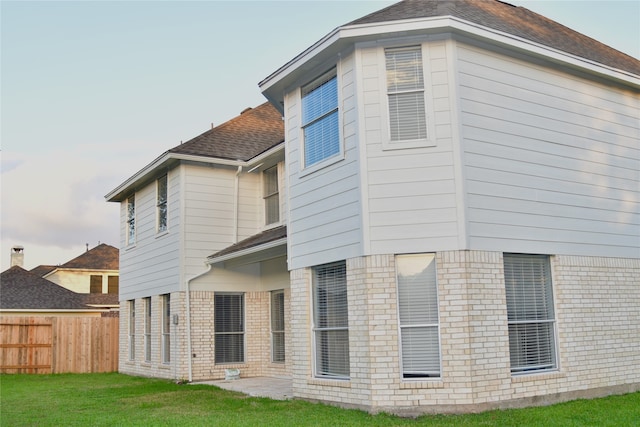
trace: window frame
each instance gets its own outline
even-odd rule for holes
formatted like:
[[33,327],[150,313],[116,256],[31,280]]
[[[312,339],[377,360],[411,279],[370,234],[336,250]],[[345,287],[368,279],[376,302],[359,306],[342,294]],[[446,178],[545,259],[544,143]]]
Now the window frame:
[[165,364],[169,364],[171,361],[171,316],[170,309],[171,305],[170,300],[170,294],[163,294],[161,298],[162,298],[162,313],[161,320],[162,324],[161,331],[162,336],[161,340],[162,354],[162,362]]
[[271,342],[271,363],[286,363],[285,322],[285,305],[284,290],[270,291],[270,320]]
[[[399,356],[402,381],[440,379],[442,374],[441,336],[440,331],[440,313],[436,253],[420,253],[418,254],[400,254],[395,256],[396,272],[398,335]],[[432,294],[426,294],[430,291],[425,289],[425,295],[411,293],[410,283],[401,281],[401,260],[407,260],[412,259],[423,258],[427,263],[425,270],[432,267],[433,275],[428,278],[433,283],[423,282],[419,284],[423,286],[432,286]],[[405,346],[404,337],[408,340],[412,337],[408,332],[403,335],[403,330],[419,330],[435,331],[437,338],[435,353],[438,360],[429,360],[415,361],[416,357],[410,354],[405,355],[405,351],[410,345]],[[431,321],[417,322],[403,321],[403,317],[407,317],[403,313],[402,308],[407,302],[410,304],[428,299],[427,303],[431,305],[431,311],[435,311],[435,319],[428,319]],[[410,371],[408,369],[409,362],[413,362],[429,364],[437,364],[437,369],[429,369]],[[418,314],[419,310],[412,311],[410,306],[408,311]],[[405,301],[403,293],[408,296]],[[424,317],[419,315],[415,317]]]
[[[433,122],[434,114],[432,87],[429,85],[430,81],[427,77],[431,75],[429,64],[430,60],[428,47],[422,42],[408,42],[408,43],[388,45],[379,48],[380,84],[380,92],[385,95],[381,97],[381,110],[384,118],[381,122],[383,126],[383,135],[382,142],[383,150],[390,150],[431,147],[436,146],[435,127]],[[425,131],[426,135],[424,138],[392,141],[392,132],[390,106],[389,96],[399,93],[404,93],[404,91],[396,92],[390,91],[388,83],[387,56],[387,51],[399,50],[406,50],[419,47],[421,55],[421,61],[423,82],[423,86],[421,90],[423,94],[425,118]]]
[[[317,77],[299,88],[300,109],[299,109],[301,121],[300,126],[300,136],[301,140],[300,149],[300,157],[301,171],[302,175],[310,173],[323,168],[344,159],[344,147],[342,135],[342,118],[340,113],[341,99],[340,82],[338,78],[339,72],[339,64],[337,64],[326,71],[317,73]],[[329,154],[316,161],[309,163],[307,161],[307,152],[309,151],[307,143],[306,129],[327,119],[335,113],[337,116],[337,151]],[[321,114],[317,115],[311,120],[304,120],[305,112],[304,101],[307,96],[312,93],[323,85],[335,79],[336,88],[336,106],[330,110],[325,111]],[[326,81],[320,84],[318,83],[328,77]],[[308,89],[314,86],[316,86],[312,89]]]
[[136,244],[136,211],[135,194],[133,194],[126,199],[126,243],[128,246]]
[[143,297],[144,315],[144,330],[143,328],[144,336],[144,362],[151,362],[152,358],[152,341],[151,337],[152,329],[152,301],[151,297]]
[[[246,361],[246,315],[245,294],[236,292],[216,292],[214,295],[214,365],[223,365],[244,364]],[[234,331],[219,330],[218,328],[223,326],[218,321],[218,311],[225,307],[218,307],[219,300],[223,297],[240,297],[240,307],[241,313],[233,321],[239,321],[241,330]],[[240,346],[234,343],[237,347],[231,351],[238,351],[241,357],[236,360],[227,360],[227,357],[235,356],[226,353],[227,350],[222,350],[223,339],[221,339],[226,336],[239,336],[241,340]],[[228,312],[222,317],[229,320],[230,316]],[[228,307],[226,308],[230,310],[237,307]],[[225,353],[218,353],[224,351]]]
[[[348,310],[347,269],[345,260],[316,266],[312,268],[312,325],[313,347],[313,372],[315,377],[329,379],[346,380],[350,379],[349,319]],[[326,270],[327,274],[331,274],[331,269],[341,269],[339,280],[342,283],[327,283],[320,277],[322,270]],[[347,370],[342,372],[330,372],[333,368],[328,365],[337,364],[331,360],[336,354],[343,359],[342,363]],[[330,317],[329,311],[336,311],[340,309],[339,304],[343,304],[344,319],[334,319]],[[329,307],[329,294],[333,290],[334,304]],[[322,300],[326,301],[324,309],[317,304]],[[322,284],[331,285],[333,289],[326,289],[330,286],[320,288]],[[342,337],[343,342],[340,342],[342,333],[346,332],[346,337]],[[340,354],[340,346],[345,353]],[[327,313],[321,315],[321,310]],[[339,323],[339,325],[330,325],[333,323]],[[334,297],[341,294],[339,299]],[[327,326],[320,325],[325,322]]]
[[[267,226],[280,223],[281,219],[280,216],[280,189],[278,163],[276,165],[266,168],[262,172],[263,187],[264,213],[265,226]],[[274,218],[270,218],[270,202],[273,203],[274,198],[276,201],[275,206],[277,210]],[[275,190],[271,190],[273,183],[274,178],[275,180]]]
[[136,331],[135,318],[136,313],[135,306],[135,300],[128,300],[128,308],[129,312],[128,321],[128,339],[129,349],[128,354],[130,362],[131,361],[135,360],[135,335]]
[[168,180],[167,173],[156,180],[156,234],[164,233],[168,231]]
[[[89,293],[92,294],[102,294],[103,292],[103,276],[101,275],[90,275],[90,286]],[[97,287],[100,290],[96,290]]]
[[[510,370],[513,376],[557,371],[559,367],[558,360],[558,339],[551,262],[551,257],[547,255],[504,253],[503,258],[506,303],[509,338]],[[531,339],[528,333],[534,332],[522,328],[532,326],[537,327],[534,334],[535,352],[537,356],[536,363],[521,363],[533,357],[525,349],[530,347]],[[522,303],[526,297],[530,297],[532,292],[538,298],[532,302]],[[541,355],[540,346],[546,346],[546,354]],[[509,263],[517,261],[521,264],[517,266]],[[518,301],[519,306],[513,306],[513,301]],[[541,307],[545,312],[542,318]],[[540,301],[540,291],[543,296]],[[515,277],[520,272],[520,277]],[[513,270],[520,268],[518,272]],[[513,351],[517,346],[517,352]],[[521,281],[516,283],[517,278]],[[528,274],[531,276],[522,277]]]

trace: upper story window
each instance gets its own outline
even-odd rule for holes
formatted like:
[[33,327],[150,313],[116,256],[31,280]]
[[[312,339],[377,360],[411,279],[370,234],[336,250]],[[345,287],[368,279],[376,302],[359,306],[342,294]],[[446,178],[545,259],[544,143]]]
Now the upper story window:
[[420,46],[410,46],[412,47],[391,48],[385,49],[385,55],[389,116],[390,144],[403,141],[427,140],[427,123],[425,103],[425,90],[423,72],[422,50]]
[[131,195],[127,200],[127,244],[131,245],[135,243],[136,236],[135,213],[135,195]]
[[278,179],[278,172],[277,165],[267,169],[263,173],[263,194],[265,210],[265,224],[267,225],[276,223],[280,221],[280,207]]
[[316,79],[302,88],[302,125],[304,137],[304,167],[311,166],[340,153],[337,77],[335,68]]
[[157,199],[156,203],[157,215],[157,232],[162,232],[167,230],[167,176],[165,175],[157,180]]

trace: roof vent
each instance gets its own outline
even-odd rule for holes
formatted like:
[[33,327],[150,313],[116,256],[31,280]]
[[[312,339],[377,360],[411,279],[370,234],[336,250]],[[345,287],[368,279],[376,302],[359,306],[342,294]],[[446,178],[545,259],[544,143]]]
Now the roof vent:
[[246,108],[243,110],[242,110],[240,114],[242,115],[243,114],[247,112],[248,111],[252,110],[252,107],[248,107]]

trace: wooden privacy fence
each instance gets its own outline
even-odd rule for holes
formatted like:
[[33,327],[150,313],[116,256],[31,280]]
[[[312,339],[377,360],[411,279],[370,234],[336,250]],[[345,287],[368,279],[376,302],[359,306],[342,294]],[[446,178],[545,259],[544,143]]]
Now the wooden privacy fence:
[[75,373],[113,372],[118,370],[119,318],[109,317],[4,317],[0,318],[0,373]]

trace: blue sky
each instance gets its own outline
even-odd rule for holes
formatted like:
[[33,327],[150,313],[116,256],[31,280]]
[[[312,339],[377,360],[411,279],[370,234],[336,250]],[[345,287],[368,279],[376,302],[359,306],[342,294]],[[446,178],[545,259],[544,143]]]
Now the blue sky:
[[[152,1],[1,2],[1,141],[2,147],[0,272],[8,268],[11,245],[25,246],[25,267],[63,263],[101,242],[119,246],[118,205],[105,202],[103,196],[163,152],[239,114],[244,108],[265,102],[256,84],[337,26],[394,3],[390,1],[196,1],[192,2]],[[571,1],[513,0],[512,4],[526,7],[633,56],[640,57],[640,1]]]

